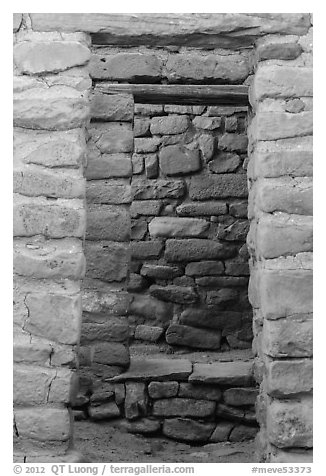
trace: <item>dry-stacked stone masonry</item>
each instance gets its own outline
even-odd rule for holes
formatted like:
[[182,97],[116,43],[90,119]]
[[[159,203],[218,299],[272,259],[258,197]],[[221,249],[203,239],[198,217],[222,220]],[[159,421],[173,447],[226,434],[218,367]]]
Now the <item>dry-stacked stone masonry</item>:
[[[140,14],[132,15],[84,14],[14,14],[15,110],[15,263],[15,409],[14,430],[17,461],[62,461],[73,456],[71,405],[86,411],[95,420],[121,418],[121,426],[131,432],[150,433],[162,432],[167,437],[195,442],[238,441],[254,436],[260,424],[257,446],[260,461],[289,462],[311,461],[312,438],[311,395],[311,279],[312,77],[312,31],[310,14]],[[223,103],[179,100],[185,85],[226,85],[232,93]],[[247,241],[250,255],[249,297],[254,313],[254,367],[250,353],[252,311],[247,301],[248,260],[245,242],[249,216],[251,224]],[[249,84],[249,144],[247,149],[247,110],[234,99]],[[169,102],[167,91],[157,94],[158,86],[178,88],[178,97]],[[254,412],[257,391],[254,377],[261,387]],[[245,206],[249,184],[249,211]]]

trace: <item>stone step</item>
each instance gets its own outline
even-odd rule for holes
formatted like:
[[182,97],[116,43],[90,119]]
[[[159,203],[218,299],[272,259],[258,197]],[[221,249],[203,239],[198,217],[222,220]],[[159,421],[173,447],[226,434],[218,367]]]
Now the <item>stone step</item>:
[[218,362],[205,364],[199,363],[194,364],[193,371],[189,378],[189,382],[194,383],[203,383],[234,386],[249,386],[253,384],[252,367],[252,362],[234,361],[236,362]]
[[186,359],[168,359],[163,358],[159,359],[132,359],[129,369],[124,373],[106,380],[112,382],[124,382],[129,380],[138,381],[145,381],[158,380],[156,381],[181,380],[186,381],[191,373],[192,371],[192,365],[190,361]]

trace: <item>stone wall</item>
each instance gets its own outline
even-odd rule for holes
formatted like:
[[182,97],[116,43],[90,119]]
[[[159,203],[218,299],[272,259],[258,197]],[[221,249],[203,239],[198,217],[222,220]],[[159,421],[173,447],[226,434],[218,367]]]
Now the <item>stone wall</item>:
[[261,392],[257,404],[257,413],[261,429],[258,444],[261,458],[274,462],[311,462],[312,432],[312,27],[304,36],[283,36],[273,35],[257,41],[255,75],[250,91],[253,116],[249,129],[249,156],[248,176],[250,184],[249,201],[249,217],[251,221],[248,243],[251,255],[251,275],[249,289],[249,297],[254,310],[254,349],[257,355],[256,378],[261,384]]
[[[82,242],[85,234],[85,186],[83,175],[85,160],[85,125],[89,119],[88,92],[91,86],[86,65],[89,60],[89,32],[93,35],[93,43],[112,45],[100,51],[108,58],[92,60],[91,74],[105,74],[109,81],[162,83],[251,84],[250,99],[253,114],[249,130],[249,216],[251,223],[248,241],[251,257],[250,300],[254,310],[254,350],[256,354],[255,376],[260,385],[257,413],[261,430],[257,442],[260,460],[270,462],[298,462],[311,460],[312,434],[311,332],[312,230],[311,214],[312,135],[312,19],[310,14],[137,14],[132,16],[116,14],[14,14],[14,62],[15,66],[14,117],[15,152],[14,157],[15,186],[14,219],[15,314],[14,321],[15,397],[14,423],[15,459],[22,461],[63,461],[73,444],[70,406],[76,389],[76,347],[79,343],[82,310],[80,286],[85,270]],[[124,274],[105,284],[102,306],[117,309],[118,322],[124,322]],[[112,249],[120,261],[128,237],[126,233],[122,242],[113,237],[107,238],[101,226],[96,225],[97,239],[87,238],[88,254],[112,240]],[[93,320],[96,310],[91,288],[101,280],[97,254],[93,252],[94,264],[87,269],[94,275],[85,281],[84,294],[88,294],[89,314]],[[106,213],[113,218],[118,204],[120,216],[128,201],[126,197],[119,203],[107,203]],[[96,345],[91,344],[91,354],[85,353],[85,362],[97,352]],[[119,122],[128,129],[125,120],[115,117],[113,129]],[[130,150],[118,150],[108,154],[129,154]],[[121,56],[121,47],[134,49]],[[95,327],[102,324],[100,315],[99,321],[91,320]],[[104,303],[108,286],[112,292]],[[115,333],[115,316],[110,315]],[[98,211],[95,201],[90,209]],[[113,195],[119,196],[119,185]],[[117,343],[121,350],[122,340]]]

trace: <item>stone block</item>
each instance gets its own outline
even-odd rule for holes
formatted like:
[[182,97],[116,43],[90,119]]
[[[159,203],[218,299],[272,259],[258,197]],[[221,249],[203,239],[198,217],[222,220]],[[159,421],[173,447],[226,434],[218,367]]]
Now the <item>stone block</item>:
[[91,419],[95,421],[111,419],[116,418],[120,416],[120,412],[119,408],[115,402],[111,401],[112,402],[105,403],[101,405],[95,406],[90,406],[88,409],[89,415]]
[[294,114],[285,112],[258,112],[253,120],[251,128],[256,140],[271,141],[280,139],[307,136],[311,135],[313,131],[313,115],[311,111]]
[[208,130],[210,131],[213,130],[220,128],[222,124],[222,119],[223,118],[219,117],[218,117],[196,116],[193,120],[192,122],[195,127],[199,129]]
[[147,295],[140,295],[134,296],[130,306],[130,312],[136,315],[146,317],[146,319],[150,320],[153,324],[162,325],[166,324],[171,319],[173,314],[172,309],[172,304],[170,303],[160,301],[151,296]]
[[296,360],[291,360],[271,361],[266,366],[266,374],[265,378],[266,390],[270,396],[278,398],[287,398],[298,394],[312,391],[313,387],[313,362],[309,359],[298,359]]
[[221,332],[203,329],[195,328],[188,326],[177,324],[171,324],[168,329],[166,333],[166,339],[167,343],[171,345],[175,345],[191,347],[199,349],[219,349],[221,344]]
[[142,154],[133,154],[132,157],[132,174],[134,175],[138,175],[143,173],[144,169],[144,158]]
[[80,92],[70,87],[57,85],[50,88],[33,88],[14,94],[14,107],[13,111],[14,125],[19,127],[32,129],[55,130],[62,130],[78,128],[84,125],[89,117],[89,109],[87,95]]
[[16,408],[14,413],[15,423],[20,437],[23,437],[43,442],[50,441],[54,442],[59,441],[67,441],[70,437],[71,420],[69,410],[65,408],[43,407],[31,407],[29,408]]
[[227,206],[225,202],[213,201],[209,202],[184,202],[176,207],[176,213],[180,216],[216,216],[223,215],[227,213]]
[[225,421],[220,421],[217,425],[215,429],[210,438],[210,441],[216,443],[228,441],[229,436],[234,426],[234,423],[229,422]]
[[218,148],[225,151],[232,152],[234,152],[247,153],[248,139],[247,135],[236,134],[234,133],[226,133],[219,139],[218,144]]
[[286,401],[272,400],[267,407],[267,428],[269,433],[269,437],[272,444],[279,448],[298,447],[307,448],[311,448],[313,443],[312,436],[313,417],[312,412],[312,397],[306,397],[293,401],[294,400]]
[[220,275],[224,273],[224,266],[222,261],[201,261],[199,262],[187,263],[185,270],[185,274],[189,276],[201,276]]
[[232,430],[229,436],[229,441],[232,442],[240,442],[249,440],[253,439],[256,435],[258,431],[258,428],[246,426],[244,425],[238,425]]
[[198,171],[199,171],[201,167],[201,163],[199,154],[199,150],[190,150],[180,145],[169,145],[169,146],[162,148],[159,155],[160,167],[162,173],[168,176],[179,175],[183,175]]
[[158,382],[152,381],[148,386],[148,392],[150,397],[154,399],[164,399],[168,398],[175,397],[177,396],[179,387],[179,383],[177,381],[163,382]]
[[163,104],[145,104],[135,103],[135,113],[136,115],[145,116],[150,116],[150,117],[163,114]]
[[279,211],[291,214],[308,215],[313,215],[313,196],[312,179],[308,178],[292,178],[275,179],[268,179],[262,180],[257,184],[256,199],[257,206],[264,212],[271,213]]
[[230,311],[224,311],[212,309],[207,310],[188,307],[181,314],[180,319],[180,323],[186,325],[194,327],[202,327],[206,328],[213,329],[223,330],[223,334],[228,331],[232,331],[233,330],[241,327],[242,315],[240,312]]
[[19,193],[26,196],[42,196],[52,198],[84,198],[85,194],[85,181],[81,173],[74,170],[65,170],[61,169],[51,170],[32,165],[28,165],[26,166],[14,166],[13,189],[14,193]]
[[277,319],[283,317],[311,313],[313,308],[312,306],[313,302],[312,277],[312,271],[300,269],[298,270],[263,270],[260,276],[260,295],[262,312],[266,319]]
[[[132,164],[130,155],[117,153],[115,154],[103,154],[99,156],[88,156],[87,166],[85,170],[85,175],[87,180],[95,180],[102,179],[119,178],[130,177],[132,174]],[[97,183],[94,185],[98,185]]]
[[146,177],[149,179],[154,179],[158,177],[159,171],[158,159],[156,154],[149,154],[145,156],[145,169]]
[[128,277],[127,286],[127,291],[132,293],[135,292],[139,292],[147,288],[148,284],[146,280],[141,276],[138,274],[134,273],[130,273]]
[[240,157],[236,154],[228,153],[218,154],[218,157],[210,161],[208,167],[211,172],[216,173],[228,173],[236,171],[239,166],[241,162]]
[[138,325],[135,330],[135,334],[134,337],[136,340],[140,340],[150,342],[157,342],[163,334],[165,330],[161,327],[155,326],[142,325]]
[[53,348],[51,344],[47,341],[36,337],[30,338],[30,334],[26,333],[19,332],[14,332],[13,343],[13,360],[15,363],[30,364],[44,366],[48,366],[50,363],[50,356],[53,352]]
[[132,220],[131,229],[131,240],[142,240],[144,239],[146,235],[148,230],[147,223],[146,219],[140,219],[136,220]]
[[51,168],[62,167],[66,167],[79,168],[85,160],[86,145],[83,130],[79,129],[74,129],[67,131],[50,131],[14,129],[14,156],[16,161],[22,163],[39,165]]
[[298,149],[294,150],[286,149],[280,150],[262,151],[257,152],[253,157],[256,177],[279,177],[285,175],[296,177],[308,177],[312,176],[313,164],[312,166],[313,158],[312,150],[303,150]]
[[151,295],[152,296],[161,300],[171,302],[182,304],[188,304],[195,303],[198,299],[198,295],[192,287],[188,286],[188,287],[184,286],[170,285],[164,286],[152,285],[149,290]]
[[35,278],[58,278],[79,279],[83,278],[85,271],[85,259],[82,247],[82,241],[68,238],[60,240],[46,240],[41,237],[32,237],[30,238],[15,239],[13,248],[14,252],[13,262],[14,264],[14,272],[23,276],[29,276]]
[[25,330],[35,335],[42,336],[59,343],[68,344],[78,344],[80,338],[81,320],[81,296],[78,294],[74,295],[54,293],[48,293],[36,292],[28,294],[25,300],[29,312],[24,327]]
[[132,200],[131,195],[131,187],[128,180],[113,180],[107,179],[109,180],[98,180],[90,181],[86,182],[86,197],[87,203],[108,204],[130,204]]
[[218,419],[223,418],[221,419],[230,420],[236,422],[243,422],[245,416],[245,412],[244,409],[231,406],[229,406],[223,403],[219,403],[217,407],[216,415]]
[[162,203],[158,200],[140,200],[138,201],[133,201],[131,205],[130,212],[132,217],[145,216],[154,216],[159,215],[162,207]]
[[229,213],[233,216],[237,218],[247,218],[248,214],[248,202],[246,201],[242,201],[238,202],[234,202],[229,204]]
[[250,223],[246,220],[238,220],[228,226],[221,226],[218,232],[218,238],[222,240],[231,241],[245,241],[249,230]]
[[149,231],[151,236],[156,237],[198,237],[203,235],[209,226],[209,222],[203,219],[189,218],[165,217],[155,217],[149,224]]
[[313,329],[312,320],[298,315],[297,318],[278,319],[274,321],[266,320],[264,323],[263,332],[264,352],[274,358],[295,357],[311,357],[313,352]]
[[111,379],[115,382],[138,381],[175,381],[182,381],[187,380],[192,371],[192,365],[190,361],[186,359],[176,359],[152,358],[148,359],[142,358],[132,358],[130,366],[126,372]]
[[78,237],[83,237],[86,229],[86,213],[83,201],[78,199],[69,200],[65,199],[49,200],[44,197],[27,197],[14,194],[14,201],[13,219],[14,225],[14,236],[31,236],[41,234],[49,238]]
[[134,420],[138,418],[147,414],[147,398],[146,387],[144,383],[140,382],[127,382],[125,385],[126,390],[125,407],[125,415],[128,420]]
[[56,376],[56,370],[52,369],[33,366],[15,365],[13,369],[13,400],[15,405],[39,405],[48,403],[49,390],[52,383]]
[[103,94],[96,92],[95,93],[92,98],[91,103],[91,115],[92,119],[103,121],[114,122],[112,121],[131,122],[133,119],[133,115],[134,103],[133,96],[128,94]]
[[287,98],[296,97],[311,97],[313,93],[313,81],[312,68],[308,68],[272,65],[264,64],[266,65],[259,65],[255,74],[250,95],[253,101],[260,101],[266,98],[278,98],[283,97]]
[[259,390],[255,388],[242,388],[236,387],[238,388],[232,388],[228,389],[223,392],[223,398],[225,403],[232,406],[236,406],[255,405]]
[[187,383],[180,383],[178,394],[178,397],[184,397],[192,399],[201,400],[205,400],[218,401],[221,399],[222,391],[217,387],[206,385],[202,385]]
[[213,156],[215,151],[216,145],[216,141],[215,137],[209,134],[201,134],[198,139],[199,147],[204,158],[206,162],[207,162],[212,159]]
[[121,343],[111,342],[101,342],[94,345],[93,354],[93,362],[100,364],[121,366],[122,367],[128,367],[130,362],[129,351],[129,347]]
[[312,217],[306,217],[298,215],[290,215],[279,213],[273,215],[262,215],[257,226],[256,239],[256,244],[257,254],[265,258],[276,258],[283,255],[296,254],[300,252],[308,252],[312,251],[313,245],[313,238]]
[[102,154],[107,154],[124,153],[133,152],[133,136],[132,125],[125,122],[111,122],[109,123],[92,123],[88,129],[93,141]]
[[150,127],[150,131],[152,135],[170,135],[179,134],[185,132],[189,126],[189,117],[182,115],[172,115],[171,115],[159,117],[159,116],[152,118]]
[[224,289],[220,289],[217,291],[213,290],[211,291],[207,291],[206,296],[206,302],[208,305],[215,306],[223,305],[223,306],[231,304],[236,302],[238,298],[239,295],[238,290],[236,290],[232,288],[222,288]]
[[85,254],[87,266],[87,273],[88,277],[102,280],[107,282],[116,281],[121,281],[127,278],[130,256],[129,245],[120,243],[109,242],[97,242],[85,241]]
[[185,192],[185,183],[181,180],[152,180],[149,182],[145,180],[133,181],[132,185],[132,189],[134,200],[147,200],[167,198],[179,198],[183,196]]
[[225,120],[225,130],[228,132],[236,132],[236,131],[238,127],[238,120],[236,116],[232,116],[234,117],[226,117]]
[[90,74],[93,79],[101,79],[125,81],[135,81],[140,82],[145,81],[156,82],[161,76],[162,61],[157,55],[140,53],[120,53],[112,55],[103,55],[93,54],[90,63]]
[[243,386],[247,387],[251,385],[252,381],[252,362],[240,361],[235,361],[231,362],[217,362],[205,364],[198,363],[194,364],[193,372],[188,379],[190,383],[202,383],[233,386]]
[[292,60],[297,58],[303,52],[302,48],[299,44],[295,42],[285,41],[269,42],[265,41],[257,45],[256,51],[257,59],[261,61],[273,59],[288,60]]
[[300,449],[284,451],[274,447],[273,452],[270,456],[270,463],[290,463],[294,464],[303,463],[313,463],[313,454],[312,450]]
[[161,252],[163,248],[163,244],[159,241],[145,241],[141,242],[134,242],[130,244],[131,251],[131,255],[133,259],[144,259],[159,258]]
[[211,416],[214,413],[216,404],[212,401],[181,398],[171,398],[167,399],[156,400],[153,404],[153,415],[160,417],[184,417],[203,418]]
[[165,419],[163,425],[163,434],[168,437],[173,439],[190,442],[195,441],[207,441],[210,437],[214,429],[214,423],[204,423],[196,421],[191,419],[185,418],[176,418],[172,419]]
[[74,41],[24,41],[16,44],[14,48],[14,63],[20,72],[24,74],[57,73],[77,66],[81,66],[88,62],[90,58],[90,50],[84,44]]
[[225,264],[225,273],[226,275],[237,276],[249,276],[250,272],[249,265],[250,264],[246,263],[235,261],[234,262],[226,261]]
[[179,267],[166,265],[156,264],[144,264],[140,271],[141,275],[149,278],[162,279],[172,279],[176,277],[182,276],[183,272]]
[[87,212],[87,229],[86,238],[89,240],[105,240],[122,242],[125,241],[129,241],[130,237],[131,224],[130,220],[129,211],[126,207],[113,205],[89,205]]
[[89,345],[95,342],[123,342],[128,340],[129,333],[128,322],[125,317],[111,317],[105,316],[101,319],[102,320],[98,319],[94,322],[89,322],[84,320],[82,324],[81,339],[81,345]]
[[140,137],[148,135],[150,126],[151,123],[149,118],[135,117],[134,120],[134,137]]
[[204,200],[219,199],[229,197],[235,197],[239,198],[246,197],[248,193],[247,184],[247,180],[245,174],[219,174],[212,176],[205,177],[203,176],[193,177],[190,182],[189,195],[192,200]]
[[134,143],[134,151],[137,153],[152,153],[157,151],[159,146],[161,142],[161,138],[157,137],[148,137],[150,138],[144,137],[146,138],[135,138]]
[[165,258],[170,262],[183,262],[181,261],[190,262],[195,261],[220,259],[229,257],[234,254],[234,248],[227,245],[224,245],[215,241],[196,238],[179,240],[175,239],[168,239],[166,242]]

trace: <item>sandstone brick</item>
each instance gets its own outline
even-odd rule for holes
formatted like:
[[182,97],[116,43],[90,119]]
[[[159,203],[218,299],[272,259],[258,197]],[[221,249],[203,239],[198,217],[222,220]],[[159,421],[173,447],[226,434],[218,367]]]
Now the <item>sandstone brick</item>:
[[26,333],[18,332],[20,333],[14,331],[13,344],[13,359],[15,363],[32,364],[43,366],[48,366],[50,363],[50,356],[53,351],[53,348],[49,342],[45,340],[36,337],[30,338],[30,334]]
[[312,68],[306,68],[286,66],[279,66],[269,65],[259,65],[254,77],[251,94],[253,101],[260,101],[266,98],[277,98],[284,97],[288,98],[295,97],[308,97],[312,96],[313,89],[312,76]]
[[146,359],[142,358],[132,358],[129,369],[125,373],[110,379],[115,382],[134,381],[176,381],[183,381],[187,379],[193,369],[190,361],[186,359],[182,359],[150,358]]
[[301,177],[312,176],[312,162],[313,158],[311,150],[294,150],[285,149],[281,150],[261,151],[258,156],[254,158],[255,164],[255,174],[259,177],[279,177],[285,175],[289,175],[295,177]]
[[152,216],[159,215],[162,207],[162,203],[158,200],[140,200],[138,201],[133,201],[131,205],[130,212],[132,217],[145,216]]
[[199,400],[203,400],[220,401],[222,393],[220,389],[214,386],[193,384],[189,383],[180,383],[178,393],[178,397],[184,397]]
[[282,398],[287,397],[306,392],[311,392],[313,388],[313,364],[311,359],[298,359],[296,360],[285,360],[269,362],[266,366],[266,375],[265,380],[267,393],[273,397]]
[[209,134],[201,134],[198,139],[199,147],[205,160],[206,161],[207,161],[211,160],[213,156],[215,151],[216,143],[215,137]]
[[112,342],[122,342],[127,341],[129,334],[128,323],[126,318],[120,316],[118,317],[109,317],[105,316],[105,318],[99,322],[85,322],[85,319],[82,324],[81,339],[81,345],[87,345],[91,344],[95,342],[101,342],[105,341]]
[[247,136],[245,135],[230,133],[226,133],[219,139],[218,144],[219,149],[232,152],[234,151],[246,153],[247,152],[248,140]]
[[233,247],[225,246],[215,241],[195,238],[191,239],[180,240],[174,239],[168,239],[166,242],[165,258],[170,262],[183,262],[181,261],[190,262],[195,261],[220,259],[232,256],[234,252]]
[[133,154],[132,159],[132,171],[133,175],[137,175],[141,174],[144,170],[144,158],[142,154]]
[[168,323],[172,317],[172,307],[171,303],[163,302],[158,300],[151,296],[147,295],[140,295],[138,296],[134,296],[133,300],[130,306],[130,312],[137,315],[146,317],[150,321],[159,325]]
[[117,80],[126,81],[145,81],[143,80],[154,81],[161,76],[162,60],[156,55],[152,54],[134,53],[119,53],[114,55],[92,55],[90,63],[90,74],[92,78],[97,79]]
[[229,436],[234,426],[234,423],[229,422],[225,421],[220,421],[217,425],[215,429],[210,438],[210,442],[211,441],[215,443],[221,442],[228,441]]
[[68,409],[58,408],[31,407],[29,408],[15,409],[15,421],[19,435],[22,437],[31,438],[40,441],[64,441],[70,439],[70,415]]
[[73,239],[51,240],[45,240],[40,237],[34,237],[29,239],[16,239],[14,242],[14,272],[20,275],[36,278],[60,278],[81,279],[85,273],[85,260],[81,241]]
[[182,271],[179,267],[157,264],[144,264],[141,269],[140,274],[146,277],[160,279],[172,279],[179,276],[182,276]]
[[145,180],[133,181],[132,188],[133,196],[135,200],[146,200],[166,198],[179,198],[183,196],[185,191],[185,186],[183,181],[179,180],[159,180],[153,180],[149,182]]
[[34,164],[52,168],[57,167],[63,167],[67,166],[77,168],[81,166],[84,161],[86,146],[83,131],[79,129],[73,129],[65,132],[59,131],[38,131],[34,130],[14,129],[14,153],[15,159],[27,164]]
[[161,142],[161,139],[157,137],[152,137],[148,138],[147,137],[143,138],[135,138],[134,143],[134,149],[136,153],[149,153],[156,152]]
[[146,219],[139,219],[137,220],[133,220],[131,226],[131,240],[140,240],[144,239],[147,233],[147,223]]
[[312,312],[312,270],[264,270],[260,275],[260,287],[261,309],[266,319],[277,319],[281,317],[291,316],[295,314],[303,314]]
[[56,375],[56,370],[33,366],[15,365],[13,371],[13,392],[14,404],[19,405],[38,405],[47,403],[50,387]]
[[261,44],[257,46],[256,51],[257,56],[260,61],[272,59],[291,60],[296,59],[303,51],[301,46],[297,43],[284,41],[285,42],[269,43]]
[[203,309],[191,308],[189,307],[183,311],[180,317],[180,323],[186,325],[194,327],[202,327],[212,329],[222,330],[224,334],[233,330],[241,327],[242,315],[240,312],[230,311],[223,311],[212,309]]
[[312,218],[295,215],[276,214],[274,215],[266,215],[262,216],[257,226],[256,245],[258,254],[266,258],[275,258],[282,255],[295,254],[301,252],[312,251],[312,236],[313,232],[312,227]]
[[87,273],[88,277],[98,279],[109,282],[114,281],[121,281],[127,278],[128,268],[130,258],[129,245],[120,243],[108,242],[97,242],[85,241],[85,254],[87,265]]
[[209,305],[221,305],[226,306],[224,305],[235,303],[237,300],[239,295],[238,291],[233,288],[225,288],[211,291],[207,291],[206,296],[206,303]]
[[279,448],[296,447],[304,447],[308,448],[312,447],[312,427],[313,423],[312,412],[312,398],[307,397],[296,401],[283,401],[273,400],[267,407],[267,426],[271,443]]
[[125,344],[114,342],[101,342],[94,345],[93,354],[93,362],[101,364],[110,365],[115,365],[123,367],[128,367],[130,362],[129,349]]
[[131,195],[131,187],[128,180],[113,180],[107,179],[109,180],[104,180],[88,181],[86,184],[86,197],[87,203],[110,204],[130,204],[132,200]]
[[131,122],[133,119],[133,115],[134,101],[132,95],[122,94],[103,94],[95,92],[92,98],[91,103],[91,115],[92,119],[103,121],[123,121]]
[[183,54],[171,55],[168,59],[166,66],[167,76],[170,82],[176,82],[190,80],[197,82],[201,81],[233,83],[238,83],[243,81],[249,74],[249,65],[246,57],[238,54],[227,55],[227,56],[212,54],[206,56],[193,53],[191,54]]
[[153,415],[157,416],[172,417],[186,417],[203,418],[209,416],[213,414],[215,409],[215,402],[203,400],[199,400],[182,398],[170,398],[166,399],[156,400],[153,405]]
[[198,422],[194,420],[185,418],[175,418],[173,419],[165,419],[163,425],[163,434],[168,437],[173,439],[187,441],[204,441],[208,440],[214,428],[214,423],[206,423]]
[[239,218],[247,218],[248,214],[248,202],[246,201],[243,201],[239,202],[229,203],[229,213],[233,216]]
[[134,338],[138,340],[141,340],[149,342],[156,342],[160,339],[164,332],[163,328],[158,326],[138,325],[135,330],[135,333]]
[[14,184],[13,191],[26,196],[43,196],[51,198],[83,198],[85,195],[85,181],[81,173],[73,170],[65,170],[61,169],[51,170],[32,165],[30,165],[23,167],[14,167]]
[[309,215],[313,215],[313,199],[312,180],[308,178],[298,179],[285,178],[283,179],[272,179],[260,181],[258,185],[256,200],[259,207],[262,211],[270,213],[279,211],[291,214]]
[[29,74],[37,74],[51,72],[59,72],[74,67],[83,65],[89,61],[90,57],[90,51],[86,46],[79,42],[65,41],[24,41],[16,44],[14,48],[14,63],[22,73]]
[[226,153],[220,155],[216,158],[209,162],[209,170],[213,172],[214,173],[224,173],[233,172],[237,169],[241,162],[240,157],[236,154]]
[[201,261],[199,262],[187,263],[185,270],[185,274],[189,276],[197,276],[218,275],[223,274],[224,270],[223,262],[219,261]]
[[201,166],[200,158],[198,150],[189,150],[179,145],[171,145],[161,149],[159,156],[160,166],[162,173],[169,176],[174,175],[182,175],[186,174],[200,170]]
[[231,241],[245,241],[248,233],[250,224],[247,220],[237,220],[229,226],[223,227],[222,226],[218,232],[218,238],[222,240]]
[[189,126],[189,120],[187,116],[171,115],[173,114],[167,116],[157,117],[152,118],[151,122],[150,131],[153,135],[155,134],[162,135],[179,134],[186,131]]
[[202,177],[204,176],[193,177],[190,182],[189,195],[192,200],[202,200],[219,199],[229,197],[246,197],[248,193],[247,188],[247,180],[245,174],[219,174],[214,176]]
[[204,220],[193,218],[186,218],[164,217],[157,217],[152,219],[149,225],[149,231],[151,236],[156,237],[195,237],[202,236],[209,227],[209,223]]
[[232,388],[228,389],[223,392],[223,398],[226,404],[234,406],[253,405],[255,404],[258,393],[258,389],[252,388],[241,388]]
[[89,281],[86,276],[83,281],[83,291],[82,295],[83,305],[83,311],[88,313],[103,314],[110,316],[123,316],[127,315],[129,304],[130,306],[131,296],[120,286],[115,284],[111,285],[107,283],[103,283],[98,280],[94,282],[93,280]]
[[129,241],[131,224],[128,210],[124,206],[106,205],[89,205],[87,212],[87,231],[86,235],[87,239],[92,240],[126,241]]
[[166,333],[166,341],[171,345],[175,345],[191,347],[202,349],[219,349],[221,344],[221,332],[203,329],[195,328],[188,326],[177,324],[171,324],[168,329]]
[[147,400],[146,387],[144,383],[140,382],[127,382],[125,385],[126,389],[125,408],[125,415],[128,420],[133,420],[139,417],[147,414]]
[[149,118],[143,118],[135,117],[134,120],[134,137],[140,137],[145,136],[149,134],[150,125],[151,123]]
[[99,420],[103,420],[116,418],[120,416],[120,412],[119,408],[116,404],[116,403],[112,401],[113,402],[104,403],[104,404],[93,407],[89,407],[88,411],[89,413],[90,418],[95,421]]
[[241,423],[244,420],[245,412],[243,408],[238,408],[231,406],[229,406],[223,403],[219,403],[217,407],[216,414],[219,420],[220,418],[237,422]]
[[178,206],[177,205],[176,211],[179,216],[214,216],[223,215],[227,213],[227,206],[225,202],[212,201],[210,202],[184,202]]
[[28,294],[25,301],[29,312],[24,328],[29,332],[64,344],[75,344],[79,343],[81,323],[81,299],[80,295],[76,295],[48,293],[37,292]]
[[154,399],[163,399],[177,396],[179,387],[179,383],[175,381],[167,382],[154,382],[156,381],[152,382],[148,385],[148,392],[150,397]]
[[217,105],[215,106],[208,106],[205,115],[210,116],[232,116],[233,114],[240,113],[247,113],[248,111],[248,106],[227,106]]
[[92,140],[101,153],[106,154],[124,153],[133,152],[133,133],[131,124],[124,122],[111,122],[109,123],[92,123],[89,128],[89,132],[92,138]]
[[220,128],[222,124],[222,119],[223,118],[219,117],[218,117],[196,116],[193,120],[192,122],[194,126],[200,129],[207,130],[214,130]]
[[236,261],[232,262],[231,261],[227,261],[226,263],[225,261],[225,273],[226,275],[237,276],[249,276],[250,272],[249,265],[246,261],[245,263]]
[[236,116],[232,116],[234,117],[226,117],[225,120],[225,130],[228,132],[234,132],[237,130],[238,124],[238,120]]
[[33,129],[58,130],[72,129],[83,126],[89,117],[89,110],[87,96],[72,88],[58,85],[47,89],[39,88],[34,88],[15,94],[14,99],[14,125],[20,127]]
[[149,179],[154,179],[158,177],[159,171],[158,159],[156,154],[149,154],[145,156],[145,169],[146,177]]
[[276,112],[258,112],[253,120],[252,129],[257,140],[275,140],[285,138],[297,137],[311,135],[313,130],[313,116],[311,111],[294,114],[283,112],[278,113]]
[[237,425],[231,432],[229,437],[229,441],[234,442],[239,442],[248,440],[253,439],[256,435],[258,431],[258,428],[246,426],[244,425]]
[[191,287],[171,285],[164,286],[152,285],[149,290],[151,295],[152,296],[164,301],[173,302],[183,304],[188,304],[196,302],[199,299],[194,289]]
[[267,320],[264,322],[263,333],[264,350],[266,354],[275,357],[311,357],[313,350],[313,329],[312,320],[299,316],[295,318],[279,319],[275,321],[271,321]]
[[133,242],[130,247],[131,249],[131,254],[132,258],[137,259],[143,259],[158,258],[163,248],[163,244],[159,241],[146,241],[142,242]]
[[198,363],[194,364],[193,372],[189,378],[189,382],[234,386],[250,386],[252,379],[252,363],[243,361],[235,361],[231,362],[216,362],[208,364],[202,364]]
[[14,236],[31,236],[41,234],[51,238],[76,237],[83,237],[86,229],[86,214],[83,201],[76,199],[71,200],[61,199],[50,201],[43,197],[26,197],[14,194]]

